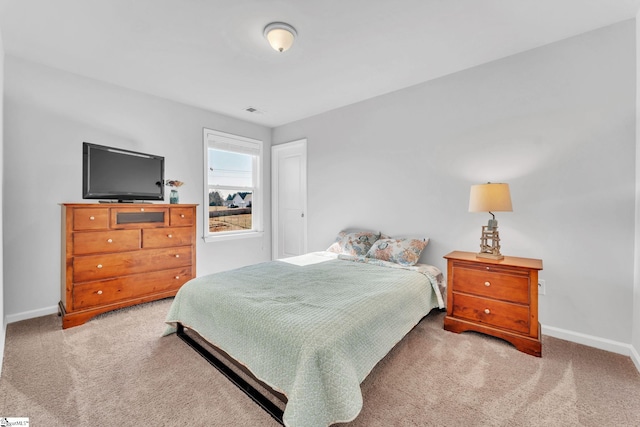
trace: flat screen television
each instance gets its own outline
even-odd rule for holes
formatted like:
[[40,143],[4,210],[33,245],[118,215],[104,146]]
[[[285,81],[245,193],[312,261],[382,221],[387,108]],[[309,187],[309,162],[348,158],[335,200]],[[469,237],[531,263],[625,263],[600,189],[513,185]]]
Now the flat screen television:
[[164,157],[84,142],[83,147],[83,199],[101,199],[125,202],[152,200],[164,201]]

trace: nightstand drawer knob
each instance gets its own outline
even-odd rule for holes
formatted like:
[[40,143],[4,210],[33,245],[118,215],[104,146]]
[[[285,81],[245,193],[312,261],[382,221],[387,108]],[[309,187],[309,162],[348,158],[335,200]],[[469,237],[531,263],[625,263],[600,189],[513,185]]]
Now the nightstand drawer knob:
[[103,265],[102,264],[98,264],[97,267],[99,269],[103,268]]
[[179,258],[180,256],[181,255],[177,254],[176,253],[175,258]]
[[111,238],[107,240],[108,243],[112,243],[113,241]]
[[180,279],[180,276],[175,276],[175,279]]
[[168,238],[172,238],[173,237],[172,234],[168,234],[167,236]]
[[491,312],[487,307],[484,311],[485,314],[490,314]]
[[484,285],[487,287],[488,287],[492,284],[488,281],[487,281],[483,283],[485,284]]
[[180,215],[181,218],[185,218],[185,215],[183,214]]
[[94,216],[90,216],[89,218],[91,221],[95,220],[95,217]]
[[102,295],[103,291],[101,290],[97,291],[98,296],[99,295]]

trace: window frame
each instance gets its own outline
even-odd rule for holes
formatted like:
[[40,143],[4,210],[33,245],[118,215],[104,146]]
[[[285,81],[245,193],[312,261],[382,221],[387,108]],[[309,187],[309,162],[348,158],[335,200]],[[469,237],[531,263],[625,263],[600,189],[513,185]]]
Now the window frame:
[[[203,238],[205,242],[215,242],[256,237],[262,237],[264,233],[264,198],[262,182],[262,164],[264,160],[264,141],[210,129],[203,127],[203,170],[204,174],[203,217]],[[209,228],[209,191],[212,187],[219,189],[225,189],[238,191],[249,188],[252,192],[252,229],[216,232],[212,233]],[[238,148],[238,152],[245,154],[251,154],[243,151],[248,146],[252,150],[257,147],[258,152],[253,159],[253,187],[244,187],[210,186],[208,181],[209,161],[209,148],[221,149],[223,147],[232,152],[234,147]]]

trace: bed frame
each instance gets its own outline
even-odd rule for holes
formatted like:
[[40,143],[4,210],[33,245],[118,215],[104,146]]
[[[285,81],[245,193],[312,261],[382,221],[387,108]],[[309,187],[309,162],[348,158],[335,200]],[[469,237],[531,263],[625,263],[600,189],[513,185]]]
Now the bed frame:
[[224,375],[241,390],[283,426],[283,414],[287,401],[287,397],[257,378],[244,366],[232,358],[229,354],[213,345],[206,340],[194,331],[186,327],[180,323],[177,323],[177,336],[184,341]]

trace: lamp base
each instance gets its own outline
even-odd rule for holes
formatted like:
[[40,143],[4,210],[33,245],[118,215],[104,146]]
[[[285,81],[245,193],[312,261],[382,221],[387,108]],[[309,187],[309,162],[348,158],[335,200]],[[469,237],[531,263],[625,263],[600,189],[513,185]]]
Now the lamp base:
[[480,252],[482,253],[477,253],[476,256],[478,258],[485,258],[489,259],[500,260],[504,259],[504,256],[500,254],[486,253],[484,253]]
[[480,252],[476,254],[476,258],[485,258],[497,260],[501,260],[505,257],[500,254],[500,239],[499,234],[497,227],[489,226],[483,226],[482,229],[480,247]]

